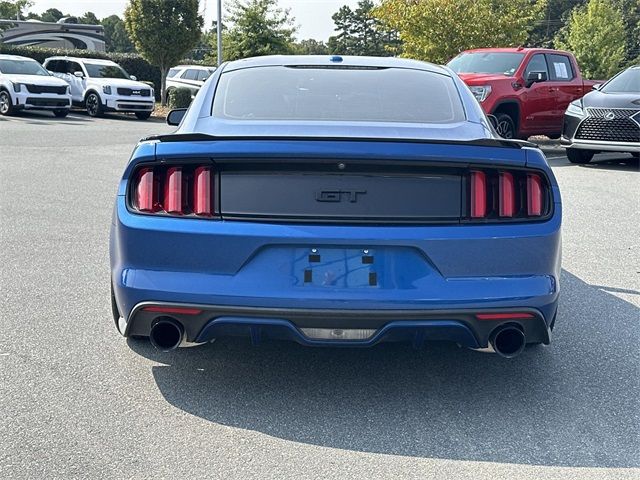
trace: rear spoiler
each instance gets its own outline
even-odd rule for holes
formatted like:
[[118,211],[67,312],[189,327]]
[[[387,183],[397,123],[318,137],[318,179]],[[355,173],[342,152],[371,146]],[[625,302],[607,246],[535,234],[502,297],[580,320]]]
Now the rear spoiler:
[[141,142],[148,141],[155,141],[164,143],[177,142],[222,141],[323,141],[335,142],[338,141],[361,142],[382,142],[435,144],[458,145],[488,147],[514,148],[519,149],[527,147],[532,148],[538,148],[537,144],[522,140],[494,138],[489,138],[469,140],[441,140],[437,139],[385,138],[350,137],[320,137],[286,136],[217,136],[209,134],[197,133],[190,133],[186,134],[176,134],[154,135],[146,137],[140,140]]

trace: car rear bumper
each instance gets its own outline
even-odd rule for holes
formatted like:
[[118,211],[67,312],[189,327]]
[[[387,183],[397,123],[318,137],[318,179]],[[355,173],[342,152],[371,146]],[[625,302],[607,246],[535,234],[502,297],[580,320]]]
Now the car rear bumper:
[[[376,310],[240,307],[158,302],[143,302],[134,308],[124,330],[125,335],[135,335],[146,336],[155,322],[168,319],[179,322],[184,328],[186,341],[193,343],[209,342],[219,337],[232,336],[249,337],[255,345],[265,338],[289,340],[308,346],[331,346],[368,347],[384,341],[401,341],[410,342],[416,346],[428,341],[450,341],[469,348],[487,348],[492,332],[506,324],[515,326],[523,331],[527,342],[548,344],[550,340],[550,327],[539,310],[530,308],[468,310],[463,309],[443,310]],[[482,319],[484,316],[495,316],[495,319]]]
[[[163,313],[142,311],[144,305],[195,305],[201,314],[176,317],[185,327],[188,342],[199,342],[240,331],[247,335],[283,336],[305,344],[317,344],[302,333],[301,328],[374,330],[374,336],[361,345],[399,338],[410,339],[423,335],[429,339],[454,341],[473,348],[486,347],[490,333],[501,321],[478,320],[475,313],[487,311],[534,312],[534,318],[512,320],[525,330],[528,342],[548,342],[548,330],[555,313],[559,293],[560,255],[560,203],[556,204],[555,213],[548,221],[525,224],[497,225],[369,226],[295,225],[157,217],[134,214],[127,210],[123,197],[118,197],[111,238],[112,282],[118,307],[124,319],[123,331],[131,335],[148,335],[153,321]],[[328,265],[308,265],[313,250],[330,263],[342,251],[354,267],[345,267],[350,281],[326,282]],[[371,286],[358,271],[366,262],[359,257],[366,252],[375,257],[370,267],[377,277]],[[304,281],[304,269],[313,270],[313,281]],[[346,275],[338,269],[338,279]]]

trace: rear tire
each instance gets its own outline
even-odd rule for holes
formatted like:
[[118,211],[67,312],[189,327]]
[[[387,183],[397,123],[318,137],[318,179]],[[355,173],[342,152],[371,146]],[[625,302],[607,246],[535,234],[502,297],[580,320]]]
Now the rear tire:
[[63,118],[67,116],[69,112],[69,109],[61,109],[57,110],[54,110],[53,112],[56,118]]
[[87,112],[89,116],[94,117],[99,117],[103,115],[103,107],[100,98],[97,93],[91,92],[86,96],[85,101],[85,107]]
[[596,152],[588,150],[569,148],[566,151],[567,157],[570,162],[574,164],[586,164],[590,162]]
[[10,94],[6,91],[2,90],[0,93],[0,115],[5,116],[11,116],[14,112],[14,107],[11,98]]
[[140,120],[146,120],[151,116],[151,112],[135,112],[135,116]]
[[502,138],[509,139],[513,139],[517,137],[517,134],[514,120],[508,114],[500,113],[496,114],[497,124],[496,131]]

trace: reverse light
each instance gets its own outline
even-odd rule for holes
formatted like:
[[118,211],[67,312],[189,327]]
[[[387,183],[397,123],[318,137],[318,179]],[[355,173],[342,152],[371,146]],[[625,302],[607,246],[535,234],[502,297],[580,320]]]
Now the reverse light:
[[490,94],[492,90],[491,86],[487,85],[485,86],[471,86],[469,87],[471,91],[474,96],[478,101],[479,102],[483,102]]
[[471,171],[471,218],[481,218],[486,216],[487,212],[487,203],[486,176],[484,172],[478,171]]

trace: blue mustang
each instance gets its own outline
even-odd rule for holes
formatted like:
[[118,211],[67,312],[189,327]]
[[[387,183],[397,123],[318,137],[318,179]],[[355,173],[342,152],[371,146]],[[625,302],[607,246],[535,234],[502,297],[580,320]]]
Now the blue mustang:
[[147,336],[163,352],[188,343],[204,343],[225,335],[247,335],[254,343],[265,337],[290,339],[309,346],[370,346],[382,341],[451,341],[473,349],[491,349],[506,357],[516,356],[528,344],[549,343],[559,296],[561,205],[557,183],[541,151],[531,143],[498,139],[469,89],[448,68],[415,61],[387,58],[303,56],[270,56],[223,64],[202,87],[188,111],[173,111],[167,121],[180,126],[175,133],[143,139],[136,148],[120,182],[111,230],[112,306],[116,325],[123,336]]

